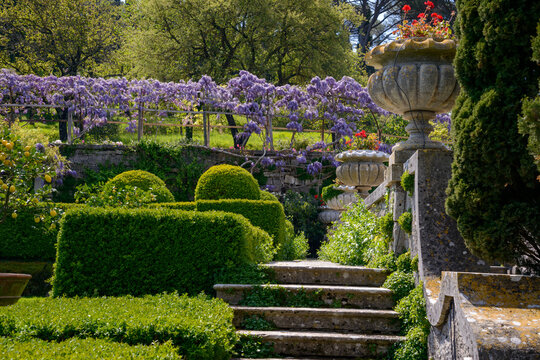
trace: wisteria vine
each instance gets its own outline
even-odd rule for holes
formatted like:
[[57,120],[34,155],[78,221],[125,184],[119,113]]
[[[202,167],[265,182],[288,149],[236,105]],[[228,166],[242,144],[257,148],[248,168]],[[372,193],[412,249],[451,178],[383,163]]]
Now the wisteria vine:
[[[198,81],[162,82],[155,80],[128,80],[124,78],[103,79],[78,76],[62,77],[51,76],[19,75],[3,68],[0,72],[0,103],[21,105],[20,107],[0,109],[4,114],[26,112],[25,105],[52,105],[71,110],[83,130],[106,123],[109,115],[124,115],[130,120],[126,130],[133,132],[136,128],[137,108],[160,110],[157,115],[165,117],[168,111],[218,111],[244,116],[248,119],[241,136],[262,135],[266,147],[270,142],[272,120],[277,117],[288,119],[286,127],[295,133],[303,131],[305,127],[313,127],[316,121],[328,127],[336,134],[336,143],[344,142],[345,137],[351,137],[368,112],[374,116],[387,116],[391,115],[372,101],[366,89],[349,76],[338,81],[331,77],[323,79],[316,77],[305,87],[288,85],[276,86],[246,71],[242,71],[225,85],[218,85],[208,76],[204,76]],[[319,173],[321,166],[319,162],[307,165],[307,171],[311,174]],[[307,150],[324,150],[329,146],[322,139]],[[305,163],[306,152],[300,152],[296,155],[298,163]],[[390,151],[391,147],[381,143],[380,150]],[[324,155],[326,159],[333,163],[331,156]]]

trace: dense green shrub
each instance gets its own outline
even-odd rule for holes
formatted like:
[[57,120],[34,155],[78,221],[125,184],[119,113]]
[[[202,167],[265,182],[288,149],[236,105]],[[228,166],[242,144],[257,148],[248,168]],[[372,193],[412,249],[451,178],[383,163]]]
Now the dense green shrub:
[[381,218],[381,222],[380,226],[382,235],[383,235],[388,239],[392,239],[393,237],[393,231],[394,227],[393,214],[392,212],[388,212]]
[[[363,201],[359,201],[349,206],[348,210],[342,214],[341,221],[328,236],[328,241],[322,244],[319,254],[321,259],[347,265],[364,265],[368,263],[371,256],[367,256],[366,252],[370,251],[377,247],[382,247],[376,242],[380,241],[379,230],[380,228],[379,223],[380,219],[366,208]],[[388,253],[387,247],[383,252]]]
[[303,233],[295,234],[293,224],[289,220],[285,220],[285,240],[281,247],[279,248],[275,258],[275,260],[297,260],[306,258],[309,250],[308,240]]
[[149,345],[155,342],[162,343],[170,340],[178,349],[179,353],[189,359],[229,359],[235,340],[235,330],[232,324],[233,312],[224,302],[218,299],[209,299],[202,295],[192,298],[170,294],[156,296],[108,298],[45,298],[23,299],[13,306],[0,308],[0,336],[35,338],[51,341],[61,341],[75,337],[99,338],[131,345]]
[[304,233],[309,242],[310,255],[314,256],[319,248],[326,234],[326,226],[318,220],[318,206],[321,204],[311,195],[292,191],[288,191],[283,198],[283,204],[286,216],[294,225],[295,233]]
[[401,343],[394,353],[393,360],[424,360],[428,358],[427,343],[429,332],[426,332],[426,330],[420,327],[415,327],[406,333],[406,339]]
[[285,216],[283,207],[279,202],[271,201],[236,199],[224,199],[222,200],[202,200],[196,201],[197,211],[205,211],[218,210],[242,215],[246,218],[254,225],[264,230],[273,237],[276,248],[284,243],[285,239]]
[[61,221],[61,228],[58,238],[58,253],[53,285],[53,296],[80,296],[103,295],[114,296],[127,294],[138,295],[176,290],[193,294],[202,290],[211,291],[215,274],[224,269],[237,267],[252,262],[267,262],[275,255],[271,237],[265,232],[251,225],[249,221],[240,215],[220,212],[192,212],[164,209],[105,209],[85,207],[67,212]]
[[414,275],[410,272],[404,272],[398,270],[389,275],[385,281],[383,285],[384,288],[387,288],[393,291],[393,298],[396,302],[408,295],[415,287],[415,282]]
[[157,198],[157,202],[174,202],[174,198],[171,192],[167,188],[164,182],[157,176],[148,172],[140,170],[132,170],[121,173],[105,183],[102,193],[107,196],[113,196],[113,188],[120,189],[127,187],[127,186],[136,187],[144,191],[151,191]]
[[162,345],[131,345],[113,342],[97,339],[82,339],[74,338],[59,342],[50,342],[34,339],[21,341],[8,338],[0,338],[0,357],[7,360],[49,359],[62,360],[132,360],[136,359],[145,360],[180,360],[181,358],[176,349],[169,342]]
[[517,121],[523,97],[537,96],[540,68],[532,61],[531,38],[535,35],[540,11],[540,2],[524,0],[462,0],[457,2],[458,14],[455,27],[459,43],[454,63],[461,90],[452,113],[452,120],[454,144],[454,159],[446,204],[448,214],[457,220],[457,226],[471,252],[482,258],[502,262],[518,259],[527,254],[536,265],[530,264],[540,269],[540,183],[537,179],[538,173],[534,160],[527,150],[527,138],[518,133]]
[[[36,212],[31,208],[20,211],[16,219],[9,217],[0,226],[0,259],[5,260],[9,259],[24,260],[32,260],[51,261],[55,259],[56,253],[55,245],[58,232],[58,227],[54,226],[43,226],[42,223],[36,223],[35,218]],[[60,216],[62,212],[70,208],[76,208],[82,206],[77,204],[67,204],[56,203],[45,205],[48,207],[53,207],[58,212],[57,216]],[[42,208],[38,205],[38,209]]]
[[337,189],[335,184],[330,184],[332,185],[325,186],[322,190],[321,194],[322,198],[325,202],[327,202],[333,198],[343,193],[345,191]]
[[257,182],[253,176],[246,170],[238,166],[226,165],[218,165],[210,168],[200,177],[195,190],[195,200],[243,199],[260,200],[260,190]]
[[399,219],[398,217],[398,222],[401,227],[405,233],[410,234],[412,233],[412,213],[409,211],[407,211],[400,215]]
[[411,259],[410,255],[410,251],[406,251],[408,252],[402,254],[397,258],[396,262],[396,266],[398,271],[411,273],[417,271],[418,259],[417,255]]
[[265,190],[261,190],[260,195],[260,200],[274,201],[278,201],[279,203],[279,199],[276,196],[269,192]]
[[414,174],[410,174],[407,170],[402,174],[400,183],[402,188],[407,192],[409,196],[412,196],[414,191]]
[[402,321],[402,327],[404,335],[413,328],[419,327],[423,329],[429,334],[430,322],[427,320],[426,305],[423,293],[423,285],[421,281],[408,295],[399,301],[394,310],[399,313],[399,316]]

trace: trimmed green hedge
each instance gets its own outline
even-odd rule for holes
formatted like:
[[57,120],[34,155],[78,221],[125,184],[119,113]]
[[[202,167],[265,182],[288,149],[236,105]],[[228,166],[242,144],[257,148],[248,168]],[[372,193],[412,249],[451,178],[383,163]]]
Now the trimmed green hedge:
[[[0,259],[5,260],[11,259],[20,260],[32,260],[51,261],[55,259],[56,255],[56,251],[55,246],[57,237],[58,229],[48,229],[34,222],[34,209],[26,209],[28,210],[19,211],[17,219],[7,218],[0,226]],[[81,207],[83,205],[75,204],[53,203],[54,207],[58,207],[64,210]]]
[[253,226],[243,217],[236,214],[217,212],[208,213],[161,209],[105,209],[88,207],[69,211],[62,218],[58,241],[57,260],[53,282],[53,296],[83,296],[102,295],[115,296],[128,294],[137,295],[157,293],[176,290],[193,294],[202,291],[212,291],[214,275],[224,269],[237,267],[248,263],[269,261],[274,254],[271,236]]
[[210,168],[199,178],[195,192],[195,200],[243,199],[260,200],[260,190],[256,179],[246,170],[238,166],[226,165],[218,165]]
[[147,207],[152,209],[161,208],[165,208],[178,210],[191,211],[195,211],[196,209],[196,203],[194,202],[171,202],[169,203],[152,203],[145,205]]
[[80,339],[74,338],[61,342],[49,342],[35,339],[24,341],[19,341],[8,338],[0,338],[0,358],[8,360],[47,359],[64,360],[131,360],[135,359],[146,360],[170,360],[181,359],[176,350],[169,342],[162,345],[154,345],[148,346],[142,345],[132,346],[125,344],[110,342],[105,340],[91,339]]
[[280,202],[257,200],[231,199],[224,199],[220,200],[200,200],[196,202],[197,210],[202,212],[214,210],[229,212],[242,215],[246,218],[254,225],[264,230],[273,237],[275,246],[282,245],[285,240],[285,215],[283,207]]
[[229,359],[236,339],[235,329],[232,324],[233,312],[221,299],[210,299],[201,295],[191,298],[174,294],[165,294],[157,296],[108,298],[44,298],[22,299],[15,305],[0,308],[0,336],[34,338],[51,341],[61,341],[75,337],[98,338],[133,345],[149,345],[155,342],[161,343],[169,341],[178,349],[178,353],[189,359]]

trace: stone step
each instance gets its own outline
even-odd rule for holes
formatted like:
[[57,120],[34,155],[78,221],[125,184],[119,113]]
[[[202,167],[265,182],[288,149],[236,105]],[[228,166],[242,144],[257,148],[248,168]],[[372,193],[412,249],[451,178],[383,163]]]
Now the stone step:
[[259,317],[264,319],[272,324],[278,329],[303,330],[331,331],[342,332],[352,332],[366,334],[397,334],[400,330],[400,323],[397,312],[389,310],[377,310],[355,309],[333,308],[297,308],[275,307],[251,307],[233,306],[234,314],[234,326],[242,329],[244,320],[251,317]]
[[[338,286],[314,285],[293,285],[289,284],[281,285],[271,284],[259,285],[264,288],[269,288],[293,293],[297,293],[302,291],[308,294],[318,293],[317,297],[321,299],[325,304],[332,307],[336,307],[390,310],[394,305],[392,298],[392,291],[384,288],[368,287]],[[241,284],[215,284],[214,288],[217,297],[222,299],[231,305],[238,305],[244,297],[244,294],[252,290],[256,286]]]
[[310,356],[331,357],[338,357],[367,358],[385,355],[394,343],[405,340],[403,336],[379,335],[366,335],[331,333],[326,332],[272,331],[258,331],[238,330],[239,335],[247,335],[259,337],[266,342],[273,343],[275,354],[286,356],[301,356],[305,358]]
[[359,286],[373,286],[378,287],[383,284],[389,274],[388,270],[368,268],[356,266],[345,266],[325,261],[315,260],[305,260],[301,261],[287,261],[270,263],[265,265],[275,276],[276,283],[285,284],[301,284],[305,285],[310,284],[340,285]]

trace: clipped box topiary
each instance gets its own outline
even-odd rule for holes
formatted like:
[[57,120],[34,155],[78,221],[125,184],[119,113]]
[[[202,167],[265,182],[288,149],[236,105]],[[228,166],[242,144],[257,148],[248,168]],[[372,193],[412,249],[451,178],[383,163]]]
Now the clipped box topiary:
[[102,192],[106,194],[112,193],[113,187],[119,188],[123,188],[127,186],[131,186],[139,188],[145,191],[151,191],[157,198],[157,202],[174,202],[174,197],[165,184],[163,180],[151,173],[140,170],[132,170],[121,173],[110,180],[104,185]]
[[200,177],[195,190],[195,200],[243,199],[255,200],[259,200],[261,195],[257,181],[248,171],[238,166],[226,165],[218,165],[210,168]]

